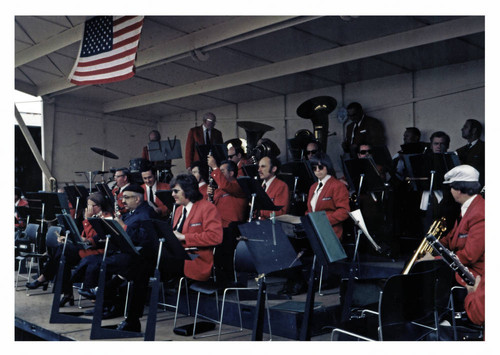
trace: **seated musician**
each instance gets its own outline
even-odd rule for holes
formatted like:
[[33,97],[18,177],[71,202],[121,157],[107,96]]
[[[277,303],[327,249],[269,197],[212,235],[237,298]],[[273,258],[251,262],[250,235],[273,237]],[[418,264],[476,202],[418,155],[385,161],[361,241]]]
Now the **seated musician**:
[[338,238],[341,239],[343,230],[342,222],[348,219],[350,210],[349,201],[349,193],[345,185],[334,177],[335,175],[332,162],[326,153],[318,152],[309,159],[313,171],[318,180],[310,188],[308,196],[308,209],[306,213],[321,211],[325,211],[328,219]]
[[183,276],[199,281],[204,281],[208,280],[212,272],[213,260],[213,248],[222,243],[223,235],[222,221],[219,213],[215,205],[204,199],[198,188],[198,183],[193,175],[187,174],[180,174],[171,181],[172,185],[172,195],[177,205],[173,219],[174,233],[178,240],[187,248],[198,248],[192,252],[198,256],[192,260],[177,259],[174,255],[169,254],[167,250],[163,252],[160,267],[162,278],[168,280]]
[[[29,207],[29,203],[28,202],[22,195],[22,191],[19,187],[15,187],[15,207]],[[15,225],[16,229],[19,228],[24,228],[25,224],[23,220],[21,220],[18,216],[16,211],[15,213],[15,218],[16,222]]]
[[[62,290],[64,295],[60,303],[61,307],[68,303],[73,306],[74,300],[72,286],[73,282],[78,282],[79,277],[75,275],[70,279],[72,267],[80,264],[83,260],[92,255],[103,254],[103,246],[98,244],[95,231],[87,219],[93,217],[97,217],[104,218],[111,217],[111,213],[105,210],[105,200],[103,196],[99,191],[90,195],[87,200],[87,207],[85,210],[85,219],[83,222],[83,230],[81,238],[87,242],[92,247],[87,249],[80,249],[68,241],[66,247],[65,254],[66,258],[65,269],[63,275]],[[49,280],[53,279],[57,272],[60,259],[62,255],[64,236],[58,239],[61,244],[54,250],[50,250],[51,257],[45,266],[40,275],[35,281],[25,284],[28,289],[35,289],[41,286],[46,290]],[[81,272],[86,271],[82,267]]]
[[271,213],[275,211],[275,216],[286,214],[288,212],[289,204],[289,192],[288,185],[276,176],[279,171],[280,165],[279,159],[275,157],[264,156],[259,160],[258,173],[260,178],[263,182],[263,187],[265,191],[276,206],[283,206],[280,210],[276,211],[261,210],[260,213],[259,219],[267,219],[271,217]]
[[477,325],[484,325],[485,321],[485,279],[478,275],[476,278],[475,284],[472,286],[466,285],[467,291],[468,293],[464,301],[464,307],[468,317],[471,322]]
[[151,207],[161,216],[164,217],[168,217],[169,214],[168,207],[164,205],[162,201],[154,194],[160,190],[170,190],[170,184],[157,181],[156,177],[151,167],[148,167],[147,170],[141,171],[141,175],[144,182],[141,186],[144,190],[144,200],[150,202]]
[[[461,165],[452,169],[445,174],[443,184],[449,184],[453,198],[461,205],[461,211],[460,218],[455,223],[453,229],[440,240],[442,244],[456,255],[462,264],[468,268],[474,275],[484,277],[485,267],[485,201],[479,193],[481,186],[479,182],[479,172],[474,168],[468,165]],[[466,284],[457,273],[456,278],[458,283],[464,286]]]
[[230,160],[237,164],[238,172],[237,177],[240,176],[245,176],[245,171],[244,173],[243,167],[244,165],[251,164],[245,157],[245,155],[244,151],[242,147],[236,147],[232,146],[228,148],[228,160]]
[[208,196],[207,192],[208,184],[207,185],[208,177],[208,172],[205,166],[199,161],[196,161],[191,164],[190,169],[191,174],[193,174],[198,182],[199,191],[202,193],[203,197],[204,200],[208,200]]
[[112,189],[112,193],[116,200],[115,205],[115,214],[118,210],[121,214],[128,212],[128,210],[122,200],[123,191],[130,183],[130,174],[129,170],[125,168],[121,168],[116,170],[114,174],[114,179],[116,183],[115,187]]

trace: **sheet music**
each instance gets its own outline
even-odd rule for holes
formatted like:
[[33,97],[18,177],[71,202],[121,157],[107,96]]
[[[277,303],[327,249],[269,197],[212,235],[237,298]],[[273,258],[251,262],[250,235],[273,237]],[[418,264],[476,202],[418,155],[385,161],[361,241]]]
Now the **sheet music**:
[[368,239],[377,251],[381,249],[381,247],[375,242],[371,236],[368,231],[362,214],[360,209],[350,212],[348,212],[350,216],[363,233]]

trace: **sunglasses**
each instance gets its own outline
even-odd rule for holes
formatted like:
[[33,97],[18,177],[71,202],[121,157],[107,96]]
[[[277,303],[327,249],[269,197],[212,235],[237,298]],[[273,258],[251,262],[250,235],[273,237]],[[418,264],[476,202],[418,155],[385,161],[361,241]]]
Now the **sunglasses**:
[[312,170],[314,171],[318,168],[319,170],[323,170],[325,167],[325,166],[320,164],[318,165],[311,165]]
[[360,150],[360,152],[358,153],[362,154],[362,155],[371,153],[371,150]]
[[235,155],[236,157],[236,154],[231,154],[233,155],[228,155],[228,159],[232,159]]
[[180,190],[178,189],[172,189],[171,191],[176,194],[180,192]]
[[311,151],[308,150],[306,151],[308,155],[311,154],[315,154],[319,151],[317,150],[309,150]]

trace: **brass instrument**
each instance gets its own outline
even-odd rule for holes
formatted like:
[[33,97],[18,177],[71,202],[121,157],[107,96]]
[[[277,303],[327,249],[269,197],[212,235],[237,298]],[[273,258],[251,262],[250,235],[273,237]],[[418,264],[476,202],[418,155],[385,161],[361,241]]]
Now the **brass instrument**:
[[[215,181],[214,180],[212,176],[213,168],[209,166],[209,185],[212,190],[213,191],[216,187]],[[208,195],[208,201],[212,203],[214,203],[214,192],[206,194]],[[208,155],[211,156],[212,156],[212,151],[210,150]]]
[[314,130],[314,137],[319,143],[323,152],[327,152],[327,143],[329,123],[328,116],[332,111],[334,111],[337,105],[337,101],[333,97],[325,96],[320,96],[318,97],[312,98],[302,103],[297,109],[297,115],[301,117],[312,121]]
[[416,260],[423,256],[427,252],[432,252],[433,248],[431,244],[427,240],[427,236],[434,236],[438,241],[447,229],[446,226],[446,217],[442,217],[439,219],[434,221],[429,229],[429,230],[417,249],[412,258],[405,268],[402,273],[404,275],[408,274],[414,264]]

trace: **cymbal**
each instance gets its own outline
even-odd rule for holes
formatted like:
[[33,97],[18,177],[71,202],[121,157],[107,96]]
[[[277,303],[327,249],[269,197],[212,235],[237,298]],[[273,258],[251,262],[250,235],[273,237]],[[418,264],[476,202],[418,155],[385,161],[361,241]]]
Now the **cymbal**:
[[100,155],[113,159],[118,159],[118,156],[104,149],[99,148],[95,147],[91,147],[90,149],[95,152],[99,154]]
[[109,171],[93,171],[92,173],[95,175],[101,175],[109,173]]
[[246,131],[249,132],[265,132],[274,130],[274,127],[264,124],[258,122],[248,121],[238,121],[236,125],[242,128]]
[[323,114],[327,115],[335,109],[337,105],[337,101],[333,97],[327,96],[320,96],[318,97],[312,98],[302,103],[297,109],[297,115],[303,118],[311,118],[318,115]]

